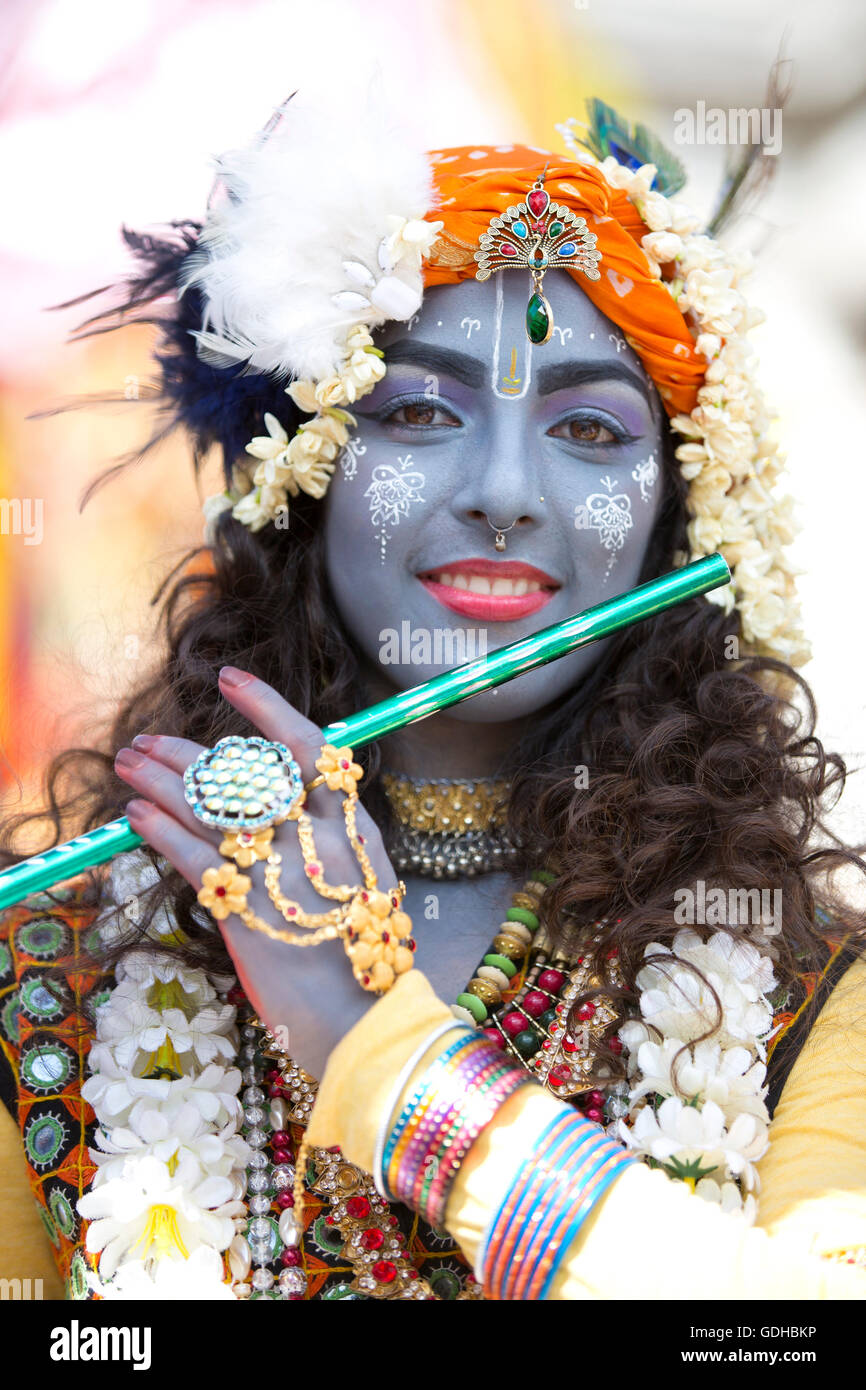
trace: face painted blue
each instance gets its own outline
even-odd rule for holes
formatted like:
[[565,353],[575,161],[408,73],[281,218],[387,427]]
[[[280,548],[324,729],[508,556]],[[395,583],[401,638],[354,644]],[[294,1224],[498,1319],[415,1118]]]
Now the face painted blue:
[[[412,326],[394,323],[377,340],[386,352],[387,377],[353,409],[359,423],[327,495],[326,544],[328,577],[344,623],[372,665],[396,688],[406,689],[465,659],[512,642],[636,584],[658,511],[664,416],[655,389],[621,334],[566,273],[553,271],[544,279],[557,327],[549,343],[532,348],[523,329],[530,277],[513,271],[430,290]],[[536,711],[574,685],[598,660],[600,647],[594,646],[454,708],[454,717],[469,721],[506,721]],[[497,530],[506,548],[496,549]]]

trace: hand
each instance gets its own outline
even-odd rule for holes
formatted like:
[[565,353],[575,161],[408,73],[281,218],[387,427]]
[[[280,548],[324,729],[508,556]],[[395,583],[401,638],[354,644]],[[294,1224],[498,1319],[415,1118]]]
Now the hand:
[[[236,915],[218,922],[241,983],[259,1017],[273,1030],[287,1030],[287,1050],[302,1068],[320,1080],[331,1050],[376,999],[355,981],[341,941],[333,939],[305,949],[274,940],[245,926]],[[175,737],[145,735],[133,739],[133,749],[120,749],[115,760],[116,773],[146,799],[130,801],[126,811],[133,829],[198,889],[205,870],[225,862],[218,849],[226,832],[208,827],[193,814],[183,795],[183,772],[203,751],[199,744]],[[315,764],[323,742],[321,731],[284,701],[270,685],[227,666],[220,673],[220,692],[265,738],[287,744],[299,764],[305,784],[317,776]],[[308,794],[306,808],[313,822],[316,847],[329,884],[360,884],[362,873],[346,837],[341,795],[323,786]],[[272,847],[281,853],[280,887],[306,911],[321,913],[336,905],[314,893],[305,873],[294,821],[275,828]],[[389,891],[397,882],[377,828],[359,804],[356,823],[383,891]],[[292,929],[269,900],[264,885],[263,862],[239,870],[254,883],[246,901],[256,914],[277,929]]]

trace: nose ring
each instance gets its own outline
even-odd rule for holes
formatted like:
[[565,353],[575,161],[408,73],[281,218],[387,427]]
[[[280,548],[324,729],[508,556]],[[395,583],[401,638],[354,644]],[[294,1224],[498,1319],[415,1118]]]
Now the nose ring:
[[516,519],[510,525],[501,527],[493,523],[487,517],[488,525],[496,532],[495,541],[495,549],[501,552],[506,550],[506,543],[505,534],[512,529],[516,524]]

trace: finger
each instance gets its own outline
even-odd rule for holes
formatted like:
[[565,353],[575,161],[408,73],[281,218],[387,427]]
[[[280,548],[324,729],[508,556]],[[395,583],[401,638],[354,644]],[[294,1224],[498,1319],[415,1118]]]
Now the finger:
[[137,735],[132,741],[132,747],[181,774],[206,750],[202,745],[184,738],[160,735]]
[[222,861],[217,850],[157,806],[145,800],[134,799],[127,805],[126,813],[133,830],[169,861],[193,887],[200,888],[205,869],[219,867]]
[[[324,741],[321,729],[293,708],[268,684],[247,673],[232,667],[223,667],[220,673],[220,690],[233,706],[261,731],[265,737],[282,743],[289,747],[300,767],[305,784],[319,776],[314,762],[319,758]],[[324,787],[310,793],[307,804],[311,813],[326,819],[338,817],[342,812],[342,797]]]
[[170,815],[192,833],[218,844],[224,832],[212,830],[196,817],[185,798],[182,776],[168,766],[137,750],[122,748],[117,753],[114,766],[118,776],[143,796]]
[[305,782],[311,780],[317,775],[315,765],[324,741],[321,730],[292,707],[270,686],[250,674],[231,667],[223,667],[219,678],[220,690],[233,706],[255,725],[266,738],[284,743],[290,748],[301,769]]

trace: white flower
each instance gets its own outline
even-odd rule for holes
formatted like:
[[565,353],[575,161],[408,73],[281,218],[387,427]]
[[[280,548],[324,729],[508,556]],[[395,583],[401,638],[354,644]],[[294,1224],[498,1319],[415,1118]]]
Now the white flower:
[[192,1070],[196,1063],[204,1065],[219,1058],[231,1062],[236,1054],[237,1038],[234,1026],[235,1009],[229,1005],[205,1007],[190,1019],[179,1008],[168,1008],[161,1012],[149,1006],[143,999],[120,996],[117,989],[112,995],[109,1007],[100,1011],[97,1023],[97,1037],[109,1045],[119,1066],[134,1068],[167,1043],[186,1070]]
[[644,1096],[656,1093],[664,1097],[678,1094],[688,1100],[710,1100],[719,1106],[729,1123],[740,1113],[749,1113],[766,1124],[770,1120],[762,1097],[766,1068],[747,1047],[737,1046],[724,1049],[710,1038],[689,1047],[677,1038],[665,1038],[662,1042],[644,1041],[638,1045],[636,1061],[641,1080],[630,1094],[632,1105]]
[[415,268],[420,265],[422,257],[429,256],[433,246],[444,225],[442,221],[431,222],[421,219],[408,219],[389,214],[386,218],[387,234],[384,244],[384,256],[386,268],[390,269],[401,263],[405,263]]
[[89,1224],[85,1248],[91,1253],[101,1252],[100,1275],[110,1279],[124,1255],[134,1252],[137,1259],[186,1258],[202,1245],[224,1251],[234,1235],[233,1217],[245,1214],[245,1205],[233,1197],[235,1186],[228,1177],[208,1176],[188,1191],[166,1165],[152,1156],[122,1158],[119,1174],[83,1195],[78,1202],[78,1212]]
[[265,436],[255,436],[246,446],[246,452],[261,460],[276,460],[284,456],[289,440],[286,431],[277,419],[269,412],[264,413],[264,421],[269,434]]
[[94,1110],[99,1121],[105,1127],[127,1124],[132,1108],[142,1104],[169,1114],[178,1106],[188,1103],[194,1105],[205,1120],[220,1125],[239,1120],[240,1106],[237,1095],[241,1082],[241,1072],[236,1068],[226,1069],[213,1062],[197,1072],[172,1079],[136,1077],[125,1067],[119,1065],[110,1046],[96,1041],[87,1056],[93,1073],[82,1085],[82,1096]]
[[131,1260],[120,1264],[110,1281],[102,1281],[97,1273],[88,1272],[88,1285],[102,1299],[125,1300],[235,1300],[230,1281],[225,1280],[223,1260],[216,1251],[206,1246],[199,1246],[188,1259],[170,1258],[157,1261]]
[[706,1200],[718,1204],[725,1213],[741,1216],[749,1225],[754,1224],[757,1214],[757,1203],[753,1195],[749,1194],[744,1197],[736,1183],[727,1181],[720,1184],[713,1178],[701,1178],[694,1188],[695,1194]]
[[678,1097],[668,1097],[655,1109],[645,1104],[630,1127],[621,1121],[620,1133],[626,1144],[653,1159],[674,1175],[696,1179],[720,1171],[732,1177],[739,1177],[749,1188],[755,1184],[753,1165],[767,1149],[767,1127],[752,1115],[740,1114],[727,1130],[722,1109],[710,1100],[699,1107],[686,1103]]
[[286,491],[284,487],[261,485],[252,490],[233,507],[233,516],[254,532],[259,530],[276,516],[277,512],[286,506]]

